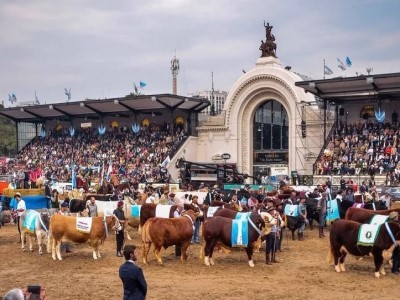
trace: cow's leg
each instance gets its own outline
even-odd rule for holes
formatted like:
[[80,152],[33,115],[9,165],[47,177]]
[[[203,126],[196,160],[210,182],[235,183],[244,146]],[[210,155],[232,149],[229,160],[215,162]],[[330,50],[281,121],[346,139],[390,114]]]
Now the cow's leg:
[[151,246],[151,242],[142,242],[142,255],[143,263],[146,264],[148,263],[148,256]]
[[56,245],[55,246],[57,258],[58,260],[62,260],[61,253],[61,240],[57,240],[59,241],[56,241]]
[[93,250],[93,259],[96,259],[94,260],[98,259],[97,253],[98,249],[97,248],[99,241],[95,241],[97,240],[93,241],[89,244],[92,246]]
[[339,259],[339,268],[341,272],[345,272],[346,270],[345,266],[344,264],[347,253],[346,251],[342,250],[341,253],[341,257]]
[[132,239],[129,234],[127,227],[125,230],[126,236],[128,240],[132,240]]
[[293,229],[291,230],[292,236],[292,240],[295,240],[295,230]]
[[375,276],[376,278],[380,278],[380,275],[384,275],[386,274],[383,267],[383,261],[382,250],[377,249],[373,249],[372,253],[373,253],[374,260],[375,266]]
[[253,244],[249,243],[248,247],[246,247],[246,254],[247,252],[249,266],[253,268],[254,267],[254,263],[252,259],[253,253]]
[[212,240],[210,245],[209,258],[209,263],[210,265],[214,265],[215,263],[212,257],[214,249],[218,241],[216,240]]
[[101,256],[99,250],[99,243],[97,243],[96,248],[97,257],[100,258],[101,258]]
[[24,235],[25,237],[25,233],[22,229],[20,235],[21,243],[21,247],[22,251],[25,251],[25,239]]
[[56,257],[56,244],[57,242],[55,238],[53,238],[52,241],[52,247],[51,249],[53,261],[54,260],[58,259]]
[[32,251],[33,253],[33,249],[32,238],[31,234],[28,234],[29,249],[31,253]]
[[340,246],[337,246],[333,247],[332,245],[332,251],[334,259],[334,263],[336,272],[341,272],[341,270],[339,264],[339,259],[341,256]]
[[41,255],[43,254],[42,249],[42,235],[41,231],[39,231],[36,233],[37,239],[37,240],[39,248],[39,254]]
[[191,241],[185,241],[182,243],[181,250],[181,261],[183,262],[187,260],[187,250],[189,246],[190,242]]
[[161,246],[157,246],[155,245],[154,249],[154,253],[156,257],[159,264],[162,264],[162,260],[160,252],[161,252]]

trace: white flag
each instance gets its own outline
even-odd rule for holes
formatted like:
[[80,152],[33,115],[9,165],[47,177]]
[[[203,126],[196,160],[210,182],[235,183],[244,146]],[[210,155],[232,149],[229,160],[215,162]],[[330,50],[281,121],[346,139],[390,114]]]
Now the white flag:
[[166,168],[170,162],[171,160],[169,156],[167,156],[167,158],[162,162],[161,167],[162,167]]
[[329,75],[333,74],[333,72],[329,67],[325,65],[324,68],[324,73],[325,75]]
[[337,57],[338,64],[339,62],[338,67],[341,68],[343,71],[346,70],[346,67],[342,61],[338,58]]

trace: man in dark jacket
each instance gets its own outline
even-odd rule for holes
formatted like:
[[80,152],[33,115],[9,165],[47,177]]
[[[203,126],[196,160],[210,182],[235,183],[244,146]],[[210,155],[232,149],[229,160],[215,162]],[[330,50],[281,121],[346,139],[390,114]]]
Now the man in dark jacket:
[[135,261],[137,260],[137,251],[136,246],[132,245],[125,245],[123,252],[126,262],[120,266],[119,271],[119,276],[123,284],[124,291],[123,300],[141,300],[146,298],[147,292],[147,285],[142,269],[136,265]]

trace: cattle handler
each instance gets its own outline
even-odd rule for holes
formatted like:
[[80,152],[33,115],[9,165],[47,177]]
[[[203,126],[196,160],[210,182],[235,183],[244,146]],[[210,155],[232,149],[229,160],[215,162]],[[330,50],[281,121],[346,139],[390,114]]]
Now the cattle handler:
[[117,209],[114,210],[113,214],[117,217],[119,221],[122,226],[121,226],[120,230],[116,230],[116,237],[117,251],[117,255],[118,257],[122,257],[123,256],[122,251],[122,249],[124,241],[124,228],[125,218],[123,208],[123,201],[119,201],[117,205]]

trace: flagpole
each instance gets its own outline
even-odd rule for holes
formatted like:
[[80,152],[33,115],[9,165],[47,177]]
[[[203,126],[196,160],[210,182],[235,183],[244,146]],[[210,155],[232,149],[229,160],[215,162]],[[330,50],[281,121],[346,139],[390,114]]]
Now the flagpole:
[[323,79],[325,79],[325,58],[323,61]]

